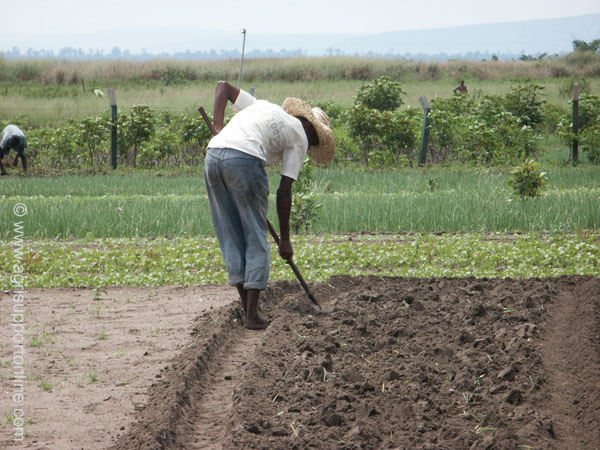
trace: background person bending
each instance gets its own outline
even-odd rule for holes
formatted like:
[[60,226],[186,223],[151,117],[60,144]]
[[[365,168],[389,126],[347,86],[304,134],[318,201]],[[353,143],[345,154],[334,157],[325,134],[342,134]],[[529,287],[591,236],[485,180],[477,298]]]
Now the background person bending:
[[18,159],[21,158],[23,169],[26,173],[27,169],[27,166],[25,150],[27,146],[26,136],[25,135],[20,128],[15,125],[8,125],[3,129],[0,141],[0,171],[1,175],[7,175],[1,160],[13,149],[16,151],[16,156],[13,165],[16,167],[18,163]]

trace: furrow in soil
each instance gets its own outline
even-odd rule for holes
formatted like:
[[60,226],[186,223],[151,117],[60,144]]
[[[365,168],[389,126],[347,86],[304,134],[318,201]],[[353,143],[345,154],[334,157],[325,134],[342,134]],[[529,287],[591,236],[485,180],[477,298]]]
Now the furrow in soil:
[[180,446],[186,449],[223,449],[222,441],[228,431],[229,421],[235,396],[240,387],[239,382],[246,367],[250,364],[257,349],[260,345],[265,332],[248,330],[240,327],[239,331],[233,336],[215,359],[202,385],[197,385],[197,391],[184,414],[186,416],[183,429],[177,433]]

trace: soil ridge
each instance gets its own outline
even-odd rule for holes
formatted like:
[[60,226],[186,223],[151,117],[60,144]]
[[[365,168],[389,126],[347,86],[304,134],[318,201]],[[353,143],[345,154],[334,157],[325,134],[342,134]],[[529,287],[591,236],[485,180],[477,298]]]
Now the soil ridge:
[[236,305],[230,305],[211,313],[209,322],[214,322],[214,327],[208,328],[204,315],[199,317],[193,332],[197,338],[170,362],[158,383],[153,384],[150,390],[148,403],[137,411],[134,425],[128,432],[120,436],[110,450],[155,450],[177,447],[179,439],[177,435],[178,425],[185,420],[185,410],[195,401],[193,397],[199,395],[209,375],[212,363],[233,336],[242,329],[240,308]]

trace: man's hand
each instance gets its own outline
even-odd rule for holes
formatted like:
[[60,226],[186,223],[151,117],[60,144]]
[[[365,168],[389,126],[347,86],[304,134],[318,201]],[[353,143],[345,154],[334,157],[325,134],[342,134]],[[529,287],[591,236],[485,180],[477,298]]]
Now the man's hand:
[[294,181],[293,179],[286,176],[281,176],[280,185],[277,191],[276,202],[280,228],[280,237],[279,252],[281,257],[287,260],[292,258],[293,254],[293,249],[290,241],[289,224],[292,202],[292,185]]
[[282,258],[286,260],[291,260],[293,256],[293,250],[291,242],[287,240],[280,239],[279,249],[279,253]]

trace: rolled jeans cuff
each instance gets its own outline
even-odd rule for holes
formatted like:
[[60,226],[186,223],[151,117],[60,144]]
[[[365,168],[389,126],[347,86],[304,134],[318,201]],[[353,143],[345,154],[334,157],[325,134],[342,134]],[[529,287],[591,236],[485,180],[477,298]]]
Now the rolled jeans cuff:
[[261,282],[251,282],[247,283],[244,283],[244,286],[243,286],[245,290],[249,290],[252,289],[261,291],[266,289],[267,285],[267,283]]

